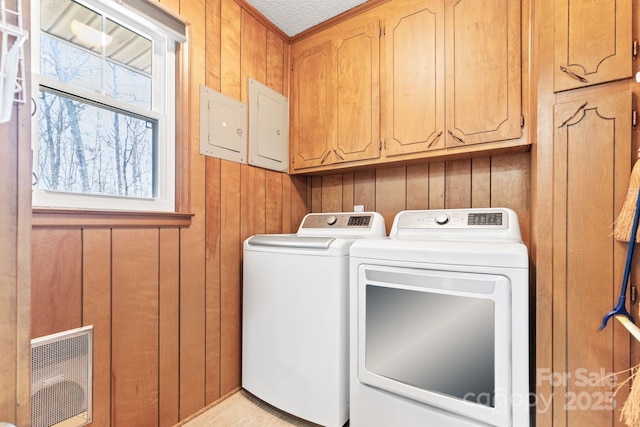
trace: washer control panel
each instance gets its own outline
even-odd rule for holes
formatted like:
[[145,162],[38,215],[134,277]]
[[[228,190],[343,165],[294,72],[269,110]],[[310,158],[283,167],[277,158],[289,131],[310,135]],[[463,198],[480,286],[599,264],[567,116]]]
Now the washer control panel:
[[332,213],[328,214],[311,214],[307,215],[301,225],[301,228],[351,228],[355,227],[362,228],[370,228],[373,222],[373,214],[359,213]]
[[303,219],[297,233],[298,236],[316,236],[320,235],[341,236],[380,237],[386,236],[386,228],[384,219],[378,212],[350,212],[348,213],[338,212],[332,213],[311,213],[306,215]]

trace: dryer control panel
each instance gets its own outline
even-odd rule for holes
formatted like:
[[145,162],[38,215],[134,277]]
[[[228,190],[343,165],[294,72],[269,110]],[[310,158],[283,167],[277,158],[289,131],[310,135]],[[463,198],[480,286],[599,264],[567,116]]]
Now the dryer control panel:
[[509,222],[509,217],[508,213],[501,210],[484,211],[480,212],[465,210],[430,210],[425,211],[407,211],[403,212],[399,219],[397,226],[401,228],[470,228],[475,227],[499,229],[504,229],[508,228]]
[[396,215],[390,234],[391,237],[406,237],[435,238],[442,237],[463,239],[468,238],[478,238],[496,240],[516,241],[521,240],[520,230],[517,216],[514,211],[506,208],[477,208],[473,209],[414,210],[410,211],[402,211]]

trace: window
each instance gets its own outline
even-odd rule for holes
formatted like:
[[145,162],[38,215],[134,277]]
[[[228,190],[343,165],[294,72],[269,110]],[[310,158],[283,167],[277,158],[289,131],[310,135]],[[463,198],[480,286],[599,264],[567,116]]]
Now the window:
[[34,152],[33,167],[37,180],[33,194],[33,207],[146,211],[174,211],[175,204],[175,42],[181,41],[154,20],[125,5],[135,0],[124,0],[125,6],[110,0],[41,0],[39,10],[34,11],[32,28],[40,28],[40,37],[33,44],[34,99],[37,105],[33,123]]

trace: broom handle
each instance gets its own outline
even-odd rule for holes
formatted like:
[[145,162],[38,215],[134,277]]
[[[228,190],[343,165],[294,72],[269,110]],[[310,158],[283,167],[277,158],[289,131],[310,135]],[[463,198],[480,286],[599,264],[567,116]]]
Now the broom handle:
[[624,299],[626,297],[628,280],[629,278],[631,264],[636,241],[636,236],[640,215],[640,189],[639,189],[635,208],[634,217],[628,249],[621,292],[620,295],[620,299]]

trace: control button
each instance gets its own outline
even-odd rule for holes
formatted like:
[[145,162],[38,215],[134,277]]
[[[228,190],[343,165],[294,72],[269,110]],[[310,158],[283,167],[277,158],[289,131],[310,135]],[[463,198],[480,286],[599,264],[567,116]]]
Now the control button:
[[337,217],[334,215],[332,215],[327,218],[327,224],[330,225],[334,225],[337,221]]
[[448,223],[450,218],[449,217],[447,214],[438,214],[435,218],[435,222],[440,225],[443,225]]

